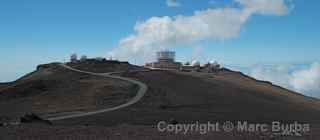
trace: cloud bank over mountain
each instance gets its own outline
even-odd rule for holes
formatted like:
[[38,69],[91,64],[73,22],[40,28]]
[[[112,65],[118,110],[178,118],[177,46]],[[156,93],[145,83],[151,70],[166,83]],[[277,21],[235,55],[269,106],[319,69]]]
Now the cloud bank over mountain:
[[310,96],[320,98],[320,63],[316,62],[314,63],[302,68],[294,68],[295,66],[294,65],[288,66],[278,65],[280,66],[266,66],[260,65],[254,66],[250,69],[248,74],[253,77],[260,80],[270,81],[273,82],[273,83],[300,93]]
[[167,16],[159,17],[152,17],[144,21],[137,23],[134,28],[134,33],[120,40],[118,47],[109,53],[109,56],[122,60],[126,60],[139,57],[146,61],[151,59],[150,58],[155,51],[171,48],[183,43],[190,43],[205,40],[211,40],[218,41],[230,39],[238,37],[242,28],[249,20],[252,15],[259,15],[266,16],[264,15],[282,16],[287,15],[290,11],[290,4],[284,0],[235,0],[236,6],[231,6],[220,8],[210,8],[205,10],[195,11],[192,16],[187,16],[179,15],[172,17]]
[[320,98],[320,63],[314,63],[307,69],[302,70],[293,72],[290,81],[290,85],[297,91],[302,92],[300,93],[305,93],[308,95]]

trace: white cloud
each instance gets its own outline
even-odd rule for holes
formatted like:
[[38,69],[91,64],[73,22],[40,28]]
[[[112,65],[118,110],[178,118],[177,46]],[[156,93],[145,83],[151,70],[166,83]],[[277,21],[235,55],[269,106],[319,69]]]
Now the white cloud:
[[320,98],[320,64],[316,62],[304,68],[295,68],[295,66],[267,66],[259,65],[253,66],[250,70],[248,74],[253,77],[257,79],[262,80],[269,81],[275,84],[309,96],[316,97]]
[[224,40],[238,37],[243,26],[253,14],[283,15],[288,12],[285,3],[281,0],[270,0],[272,4],[266,3],[265,0],[235,0],[243,7],[231,7],[217,8],[198,11],[195,11],[192,16],[186,16],[180,15],[172,17],[167,16],[161,17],[152,17],[144,21],[137,23],[134,28],[134,33],[121,40],[118,47],[116,48],[109,54],[121,60],[126,60],[139,57],[144,60],[152,60],[153,53],[158,50],[171,48],[178,44],[189,43],[205,40]]
[[294,87],[295,90],[303,93],[307,93],[308,95],[318,97],[320,98],[320,65],[319,63],[315,63],[311,65],[310,68],[298,71],[293,72],[290,80],[290,84]]
[[[234,0],[244,6],[246,9],[257,13],[271,15],[276,15],[280,16],[288,14],[293,6],[291,1],[281,0]],[[285,4],[288,3],[290,4]]]
[[255,78],[260,80],[269,81],[273,83],[273,84],[280,85],[286,88],[290,88],[289,84],[289,80],[291,76],[289,73],[289,68],[285,66],[270,66],[260,65],[256,65],[252,67],[251,66],[249,75]]
[[216,0],[211,0],[207,3],[214,5],[218,3]]
[[181,3],[176,0],[166,0],[166,3],[168,7],[180,7],[181,5]]

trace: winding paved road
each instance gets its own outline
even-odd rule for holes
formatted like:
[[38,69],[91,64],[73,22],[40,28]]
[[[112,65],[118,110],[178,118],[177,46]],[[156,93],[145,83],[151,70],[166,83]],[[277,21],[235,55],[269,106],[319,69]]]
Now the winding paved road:
[[135,84],[139,86],[139,90],[134,98],[133,98],[128,102],[124,104],[115,107],[104,109],[98,110],[89,112],[81,113],[74,114],[61,116],[57,117],[46,118],[46,120],[52,121],[56,121],[66,119],[75,118],[80,117],[93,115],[101,113],[103,113],[120,109],[131,105],[139,101],[145,94],[148,88],[144,83],[131,79],[123,77],[112,75],[111,74],[119,73],[120,72],[102,73],[96,73],[79,70],[71,67],[64,64],[58,64],[61,66],[70,70],[77,72],[84,73],[92,75],[105,77],[108,78],[118,79],[122,80]]

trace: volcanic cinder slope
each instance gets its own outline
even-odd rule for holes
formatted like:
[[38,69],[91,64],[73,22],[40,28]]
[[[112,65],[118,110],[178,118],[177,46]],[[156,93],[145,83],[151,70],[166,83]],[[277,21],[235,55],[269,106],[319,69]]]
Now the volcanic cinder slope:
[[274,121],[292,122],[297,121],[309,123],[320,123],[320,100],[308,97],[302,95],[274,85],[269,82],[259,81],[244,75],[242,73],[225,70],[215,74],[203,73],[185,73],[169,71],[156,71],[128,73],[122,75],[141,81],[147,84],[149,88],[145,97],[138,103],[130,107],[105,114],[68,120],[64,120],[56,123],[65,124],[77,124],[81,123],[88,124],[104,124],[108,125],[126,123],[133,124],[154,125],[160,120],[168,121],[173,119],[181,123],[200,121],[204,122],[211,121],[234,121],[243,120],[253,122],[268,123]]
[[[81,70],[102,73],[116,71],[123,71],[120,75],[124,77],[128,77],[143,82],[148,86],[148,90],[145,96],[137,103],[133,105],[122,109],[90,116],[54,121],[53,125],[60,126],[55,129],[68,130],[68,134],[57,131],[51,132],[52,128],[47,128],[40,127],[42,131],[51,131],[44,134],[47,135],[58,136],[73,135],[95,135],[96,133],[87,133],[95,130],[100,131],[108,131],[108,133],[119,133],[124,128],[120,126],[124,124],[126,129],[131,128],[130,134],[125,132],[125,136],[139,134],[145,131],[136,131],[134,129],[140,130],[140,127],[147,128],[153,127],[160,121],[174,121],[179,123],[183,123],[215,121],[245,121],[263,123],[269,123],[273,121],[290,122],[298,121],[304,123],[309,123],[313,125],[318,126],[320,122],[320,100],[302,95],[275,85],[269,82],[256,80],[241,73],[225,69],[215,73],[186,72],[154,70],[152,71],[135,71],[144,69],[142,67],[134,66],[127,63],[101,62],[91,61],[89,62],[81,62],[77,64],[68,64],[68,65]],[[2,114],[11,112],[15,114],[22,108],[26,111],[34,111],[37,113],[44,114],[52,112],[61,112],[84,111],[100,109],[93,103],[102,98],[107,98],[106,104],[101,107],[108,107],[118,105],[127,101],[138,91],[136,86],[126,82],[117,80],[83,74],[67,70],[54,64],[49,65],[41,65],[38,70],[10,84],[2,84],[0,87],[1,110]],[[153,130],[149,134],[140,134],[149,138],[155,136],[161,139],[163,134],[155,133]],[[20,128],[18,129],[9,129],[15,132],[25,132],[22,136],[29,136],[28,131],[23,131],[29,128]],[[17,104],[14,108],[4,109],[7,104]],[[38,128],[32,127],[33,134]],[[105,126],[109,130],[100,130]],[[102,135],[96,137],[103,138],[106,136],[101,134]],[[90,127],[82,128],[82,126],[92,126]],[[129,71],[134,69],[134,73]]]
[[41,115],[50,116],[50,114],[65,113],[87,111],[117,106],[126,102],[134,96],[137,90],[137,86],[133,84],[120,80],[96,76],[74,72],[62,67],[55,63],[38,66],[37,70],[22,77],[14,82],[1,84],[0,89],[0,117],[16,119],[27,113],[34,113]]

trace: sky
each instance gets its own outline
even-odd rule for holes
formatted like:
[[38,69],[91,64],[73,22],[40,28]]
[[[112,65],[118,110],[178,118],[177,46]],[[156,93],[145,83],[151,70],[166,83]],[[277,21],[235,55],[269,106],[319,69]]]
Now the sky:
[[203,63],[211,60],[215,60],[227,67],[235,69],[262,80],[268,80],[285,87],[315,97],[320,97],[320,52],[320,27],[320,16],[318,8],[320,1],[316,0],[177,0],[107,0],[21,0],[0,0],[0,82],[14,81],[21,76],[34,70],[38,64],[60,61],[67,61],[71,53],[93,57],[107,57],[112,56],[124,60],[129,59],[131,63],[142,64],[148,61],[152,61],[154,51],[164,49],[177,51],[177,61],[191,61],[195,58]]

